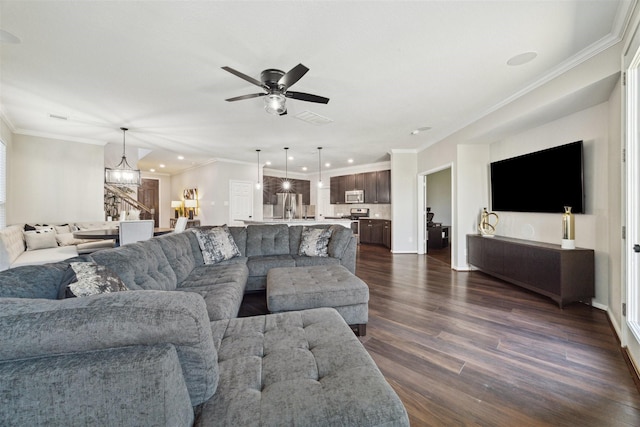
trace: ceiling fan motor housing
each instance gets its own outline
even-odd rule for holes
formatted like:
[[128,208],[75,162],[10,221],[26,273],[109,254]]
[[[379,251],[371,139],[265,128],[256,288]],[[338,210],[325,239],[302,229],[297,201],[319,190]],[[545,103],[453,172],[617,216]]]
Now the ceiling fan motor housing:
[[272,69],[268,69],[261,72],[261,80],[265,86],[271,90],[276,90],[281,91],[284,89],[284,85],[279,84],[280,79],[286,74],[282,70]]

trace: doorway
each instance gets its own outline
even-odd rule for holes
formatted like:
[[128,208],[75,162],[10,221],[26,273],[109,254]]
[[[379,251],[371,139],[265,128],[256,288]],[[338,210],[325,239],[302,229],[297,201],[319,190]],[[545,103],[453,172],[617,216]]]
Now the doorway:
[[253,217],[253,189],[254,184],[249,181],[230,181],[230,206],[229,219],[228,223],[231,225],[244,225],[243,220],[251,220]]
[[157,214],[159,211],[159,180],[155,179],[147,179],[143,178],[141,184],[138,188],[137,201],[151,209],[151,213],[145,212],[141,212],[140,219],[147,220],[154,219],[154,227],[159,227],[159,219]]
[[418,203],[420,210],[418,229],[418,254],[425,254],[446,263],[451,267],[454,239],[453,202],[452,165],[447,165],[418,175]]

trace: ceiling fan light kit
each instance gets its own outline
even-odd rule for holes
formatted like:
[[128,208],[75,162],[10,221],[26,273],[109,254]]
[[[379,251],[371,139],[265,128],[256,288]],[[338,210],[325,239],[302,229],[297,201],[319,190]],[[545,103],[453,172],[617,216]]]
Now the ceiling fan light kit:
[[310,70],[302,64],[299,64],[286,73],[277,69],[268,69],[261,72],[261,81],[260,81],[227,66],[221,68],[226,71],[239,77],[246,81],[263,89],[266,93],[257,93],[239,96],[226,99],[226,101],[231,102],[265,96],[264,100],[265,104],[265,109],[268,113],[281,116],[287,114],[286,103],[286,98],[295,99],[310,102],[327,104],[330,99],[321,96],[300,92],[294,92],[287,90],[305,75]]

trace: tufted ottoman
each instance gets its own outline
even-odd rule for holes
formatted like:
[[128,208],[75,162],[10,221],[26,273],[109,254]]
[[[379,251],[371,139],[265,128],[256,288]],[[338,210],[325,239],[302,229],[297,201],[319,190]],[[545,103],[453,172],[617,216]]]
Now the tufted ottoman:
[[197,410],[195,427],[223,426],[386,426],[410,426],[407,413],[399,397],[385,379],[366,350],[338,313],[329,307],[317,309],[215,321],[211,323],[213,339],[218,351],[219,382],[215,394]]
[[366,284],[341,265],[324,265],[318,266],[273,268],[268,271],[266,295],[268,309],[272,313],[301,310],[322,307],[333,307],[339,312],[347,323],[356,330],[357,335],[364,336],[366,332],[366,324],[368,320],[368,308],[369,290]]

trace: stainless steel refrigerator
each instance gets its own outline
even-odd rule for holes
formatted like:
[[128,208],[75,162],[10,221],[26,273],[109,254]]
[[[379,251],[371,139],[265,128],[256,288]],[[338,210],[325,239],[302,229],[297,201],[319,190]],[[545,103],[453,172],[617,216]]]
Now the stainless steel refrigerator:
[[286,193],[277,193],[277,202],[274,208],[273,214],[274,218],[287,220],[292,219],[300,219],[302,211],[302,194]]

